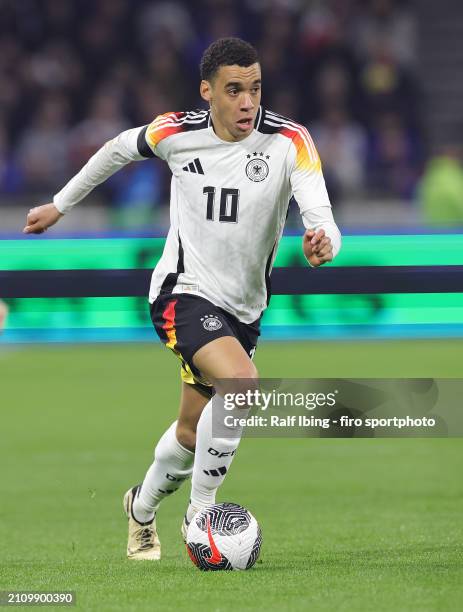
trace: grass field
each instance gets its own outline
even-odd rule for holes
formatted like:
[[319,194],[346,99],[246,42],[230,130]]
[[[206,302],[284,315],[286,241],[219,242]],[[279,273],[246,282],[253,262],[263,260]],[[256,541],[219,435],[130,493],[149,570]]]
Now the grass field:
[[[178,531],[188,497],[188,484],[162,506],[157,520],[164,553],[161,563],[136,563],[125,560],[126,521],[122,513],[122,495],[128,487],[139,482],[151,460],[154,443],[175,416],[178,399],[178,367],[175,359],[155,344],[151,345],[11,348],[0,353],[1,428],[0,589],[52,591],[75,590],[80,610],[205,610],[209,611],[248,610],[417,610],[463,610],[463,562],[462,479],[463,441],[459,439],[245,439],[217,500],[238,502],[248,507],[260,521],[265,539],[260,562],[250,572],[200,573],[189,561]],[[334,343],[262,344],[255,359],[263,376],[461,377],[462,342],[422,342],[372,344]]]

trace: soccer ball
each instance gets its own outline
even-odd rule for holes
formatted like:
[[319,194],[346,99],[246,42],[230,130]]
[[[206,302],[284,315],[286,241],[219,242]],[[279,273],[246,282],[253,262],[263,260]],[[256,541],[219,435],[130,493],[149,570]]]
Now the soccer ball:
[[261,529],[253,515],[246,508],[234,503],[221,503],[206,507],[194,516],[188,528],[186,545],[190,558],[199,569],[204,571],[229,570],[245,570],[250,568],[255,564],[260,552],[262,541]]

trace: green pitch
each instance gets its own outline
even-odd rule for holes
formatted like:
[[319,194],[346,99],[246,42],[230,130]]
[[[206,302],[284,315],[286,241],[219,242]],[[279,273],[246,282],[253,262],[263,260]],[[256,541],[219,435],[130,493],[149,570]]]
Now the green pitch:
[[[0,590],[76,591],[78,609],[87,611],[202,610],[210,611],[273,610],[385,610],[455,610],[463,608],[462,439],[373,440],[281,439],[244,440],[218,499],[236,501],[250,508],[262,525],[264,541],[261,559],[250,572],[201,573],[190,563],[178,530],[188,498],[188,485],[163,504],[157,520],[164,556],[160,563],[130,562],[125,559],[126,521],[122,512],[122,495],[128,487],[138,483],[151,460],[153,444],[175,416],[179,393],[177,361],[157,344],[137,346],[41,347],[0,351],[0,389],[1,413]],[[263,344],[255,359],[263,377],[408,376],[461,377],[462,341],[367,344],[335,343]]]

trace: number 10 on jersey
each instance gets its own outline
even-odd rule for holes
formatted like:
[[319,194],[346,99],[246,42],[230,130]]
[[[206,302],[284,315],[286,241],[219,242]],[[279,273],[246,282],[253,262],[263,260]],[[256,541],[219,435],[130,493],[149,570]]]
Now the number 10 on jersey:
[[[239,195],[239,189],[233,188],[221,188],[220,193],[219,221],[222,222],[236,223],[238,215]],[[203,188],[203,194],[207,195],[206,210],[206,219],[209,220],[214,221],[216,187],[211,186],[207,186]]]

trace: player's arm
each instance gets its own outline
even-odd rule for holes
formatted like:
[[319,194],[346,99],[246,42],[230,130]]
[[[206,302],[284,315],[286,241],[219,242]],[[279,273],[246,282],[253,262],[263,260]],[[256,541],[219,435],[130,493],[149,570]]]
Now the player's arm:
[[295,125],[294,129],[287,130],[291,136],[291,145],[288,152],[289,173],[292,192],[299,206],[303,222],[306,229],[302,241],[302,246],[305,257],[310,265],[316,267],[332,260],[340,250],[341,244],[341,234],[333,218],[331,206],[322,172],[320,159],[313,142],[305,127]]
[[54,196],[53,202],[32,208],[29,212],[23,232],[27,234],[40,234],[53,225],[96,187],[124,166],[131,162],[153,157],[154,153],[146,139],[147,126],[127,130],[108,142],[94,154],[81,170],[65,185],[63,189]]

